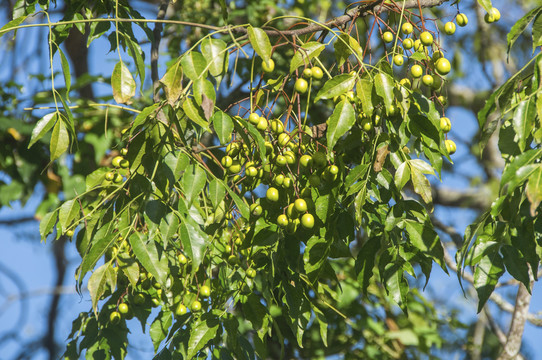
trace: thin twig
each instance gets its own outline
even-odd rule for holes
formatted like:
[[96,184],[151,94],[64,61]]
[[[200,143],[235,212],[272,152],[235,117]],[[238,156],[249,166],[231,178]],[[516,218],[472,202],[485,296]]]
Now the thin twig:
[[[159,54],[159,47],[161,39],[163,27],[163,23],[157,22],[153,31],[153,39],[151,47],[151,76],[153,84],[153,98],[154,102],[158,102],[160,98],[158,90],[159,84],[158,64]],[[162,0],[159,9],[157,16],[157,20],[164,20],[169,4],[169,0]]]

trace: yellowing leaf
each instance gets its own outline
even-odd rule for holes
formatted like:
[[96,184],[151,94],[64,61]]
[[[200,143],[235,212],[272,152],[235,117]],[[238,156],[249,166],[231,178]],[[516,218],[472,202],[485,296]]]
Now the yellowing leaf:
[[113,91],[113,96],[116,102],[121,104],[124,103],[128,103],[131,98],[135,95],[136,84],[134,78],[129,70],[121,60],[115,66],[112,74],[111,83]]

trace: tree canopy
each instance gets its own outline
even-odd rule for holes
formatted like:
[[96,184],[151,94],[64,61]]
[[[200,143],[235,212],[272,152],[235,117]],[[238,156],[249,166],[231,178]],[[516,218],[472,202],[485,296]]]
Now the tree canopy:
[[[152,339],[156,359],[186,359],[322,358],[337,355],[347,358],[395,359],[445,356],[463,345],[470,359],[492,358],[511,359],[519,356],[525,322],[542,325],[542,319],[528,312],[533,284],[538,279],[542,244],[542,125],[542,5],[521,1],[500,12],[489,0],[467,1],[423,0],[353,2],[349,5],[328,1],[131,1],[123,0],[75,1],[19,0],[9,6],[10,17],[0,30],[5,52],[1,60],[15,62],[12,73],[2,77],[0,128],[0,206],[27,199],[37,192],[43,197],[36,211],[42,241],[76,247],[81,259],[75,275],[75,289],[91,299],[91,307],[74,321],[63,356],[68,359],[85,358],[124,359],[129,351],[129,333],[139,327]],[[457,286],[476,291],[480,325],[492,335],[480,340],[473,324],[468,340],[452,335],[464,326],[450,314],[443,314],[423,291],[436,271],[458,277]],[[467,139],[457,116],[459,107],[477,116],[476,132]],[[513,315],[507,331],[492,319],[489,302]],[[459,208],[469,208],[476,216],[472,223],[460,229],[451,216]],[[450,189],[439,184],[446,176],[464,176],[464,188]],[[496,289],[508,284],[517,287],[516,304],[509,303]],[[47,65],[15,67],[23,55],[25,65],[44,58]],[[38,57],[27,49],[31,38],[39,39]],[[110,73],[103,75],[105,60],[115,59]]]

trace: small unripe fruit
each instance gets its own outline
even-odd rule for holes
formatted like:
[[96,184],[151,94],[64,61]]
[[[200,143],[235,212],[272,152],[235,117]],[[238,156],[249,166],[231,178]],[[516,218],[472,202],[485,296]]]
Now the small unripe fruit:
[[315,222],[313,214],[307,213],[303,215],[301,219],[301,225],[306,229],[312,229],[314,226],[314,222]]
[[202,303],[196,300],[191,304],[190,309],[193,312],[199,312],[202,308]]
[[123,148],[120,150],[120,154],[124,156],[126,156],[128,154],[128,150],[127,148]]
[[302,78],[298,78],[295,83],[294,87],[295,89],[298,93],[303,94],[307,91],[308,87],[308,83],[306,80]]
[[277,189],[273,187],[269,187],[266,193],[266,197],[269,201],[274,202],[278,201],[279,199],[279,193]]
[[284,214],[282,214],[277,217],[277,224],[282,227],[286,227],[288,224],[288,219],[286,215]]
[[323,78],[323,72],[321,68],[317,66],[313,66],[311,70],[312,70],[312,78],[316,80],[319,80]]
[[301,166],[306,168],[311,166],[312,164],[312,157],[309,155],[302,155],[299,161]]
[[274,59],[269,59],[269,61],[268,62],[264,61],[262,63],[262,68],[264,72],[269,73],[273,72],[274,68],[275,68],[275,64],[273,60]]
[[398,66],[402,66],[404,62],[404,59],[402,55],[398,54],[396,54],[393,58],[393,60],[394,64]]
[[110,322],[113,324],[117,324],[119,323],[121,318],[121,314],[119,312],[115,311],[113,311],[110,315]]
[[313,174],[309,176],[309,183],[311,186],[316,188],[320,186],[321,182],[321,180],[319,176],[315,174]]
[[339,168],[335,165],[330,165],[328,169],[329,173],[333,175],[337,175],[339,171]]
[[313,154],[313,163],[316,167],[320,168],[326,165],[327,161],[326,159],[326,155],[322,152],[318,151]]
[[454,141],[447,139],[449,140],[445,140],[445,145],[447,150],[450,155],[454,154],[456,151],[456,145]]
[[407,35],[413,32],[413,25],[411,23],[407,22],[405,23],[403,23],[401,27],[401,30],[403,34]]
[[178,255],[178,259],[180,264],[183,265],[187,264],[188,260],[185,255],[181,253],[181,254]]
[[187,313],[187,309],[185,305],[181,304],[179,304],[176,309],[175,311],[175,315],[177,316],[181,316],[186,314]]
[[307,211],[307,204],[305,200],[300,198],[295,200],[294,205],[295,209],[300,213]]
[[408,50],[412,48],[414,45],[414,41],[410,38],[408,38],[403,40],[403,48]]
[[112,163],[113,166],[118,168],[119,167],[121,166],[121,161],[122,161],[125,159],[121,156],[117,156],[113,158]]
[[266,118],[262,117],[260,117],[257,125],[257,129],[261,131],[263,131],[267,130],[268,126],[268,122]]
[[125,315],[126,314],[129,312],[129,308],[127,304],[125,303],[120,303],[118,307],[118,310],[120,313]]
[[455,33],[456,29],[456,25],[452,22],[447,22],[444,27],[444,32],[448,35],[452,35]]
[[385,31],[387,32],[384,32],[382,37],[384,42],[388,43],[392,42],[394,37],[393,34],[389,31]]
[[463,13],[459,13],[456,18],[456,23],[457,21],[458,26],[463,27],[467,25],[468,24],[468,20],[467,16]]
[[256,113],[251,113],[248,118],[249,122],[253,124],[253,125],[257,125],[259,123],[260,119],[260,115],[259,115]]
[[121,174],[117,173],[114,178],[113,181],[115,184],[119,184],[123,182],[124,179],[123,178]]
[[211,291],[209,287],[209,286],[204,285],[200,287],[200,291],[199,293],[202,297],[206,298],[210,296],[211,295]]
[[439,59],[438,59],[435,65],[436,65],[436,69],[439,74],[441,75],[445,75],[449,73],[451,69],[451,65],[449,61],[445,58],[441,58]]
[[421,43],[425,46],[430,46],[433,42],[433,38],[432,34],[426,31],[420,34],[420,39]]
[[411,81],[407,78],[404,78],[400,80],[399,84],[404,87],[408,89],[410,89],[412,84],[411,85]]
[[107,172],[105,175],[105,179],[109,181],[112,181],[114,179],[115,175],[115,173],[111,172]]
[[287,146],[290,140],[290,138],[289,134],[285,133],[281,133],[278,137],[278,144],[280,147],[284,147]]
[[143,305],[145,302],[145,295],[141,293],[137,293],[134,297],[133,299],[133,303],[137,306]]
[[250,268],[246,270],[246,273],[247,277],[251,278],[255,278],[257,274],[256,270],[252,268]]
[[420,52],[424,50],[424,46],[421,41],[421,40],[418,39],[414,41],[414,49],[419,52]]
[[305,68],[303,71],[302,76],[307,79],[310,79],[312,76],[312,72],[313,72],[311,68]]
[[410,70],[411,74],[414,78],[418,78],[422,76],[423,72],[423,70],[421,66],[416,64],[417,65],[413,65]]
[[422,79],[422,83],[427,86],[430,87],[433,85],[434,81],[434,80],[433,76],[429,75],[424,75]]
[[223,167],[227,169],[228,168],[233,165],[233,160],[230,156],[226,155],[221,159],[221,163]]
[[440,120],[440,126],[441,130],[445,133],[448,133],[451,129],[451,122],[449,118],[445,117],[441,117]]

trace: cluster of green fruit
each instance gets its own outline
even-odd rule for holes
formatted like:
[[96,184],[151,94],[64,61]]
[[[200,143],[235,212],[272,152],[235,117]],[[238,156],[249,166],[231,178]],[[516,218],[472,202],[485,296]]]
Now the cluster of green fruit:
[[124,180],[124,178],[128,175],[129,171],[128,169],[130,165],[129,161],[125,157],[128,152],[128,148],[122,148],[120,151],[120,155],[113,157],[111,164],[115,169],[114,171],[108,171],[105,175],[105,177],[103,185],[110,185],[111,183],[116,184],[121,184]]

